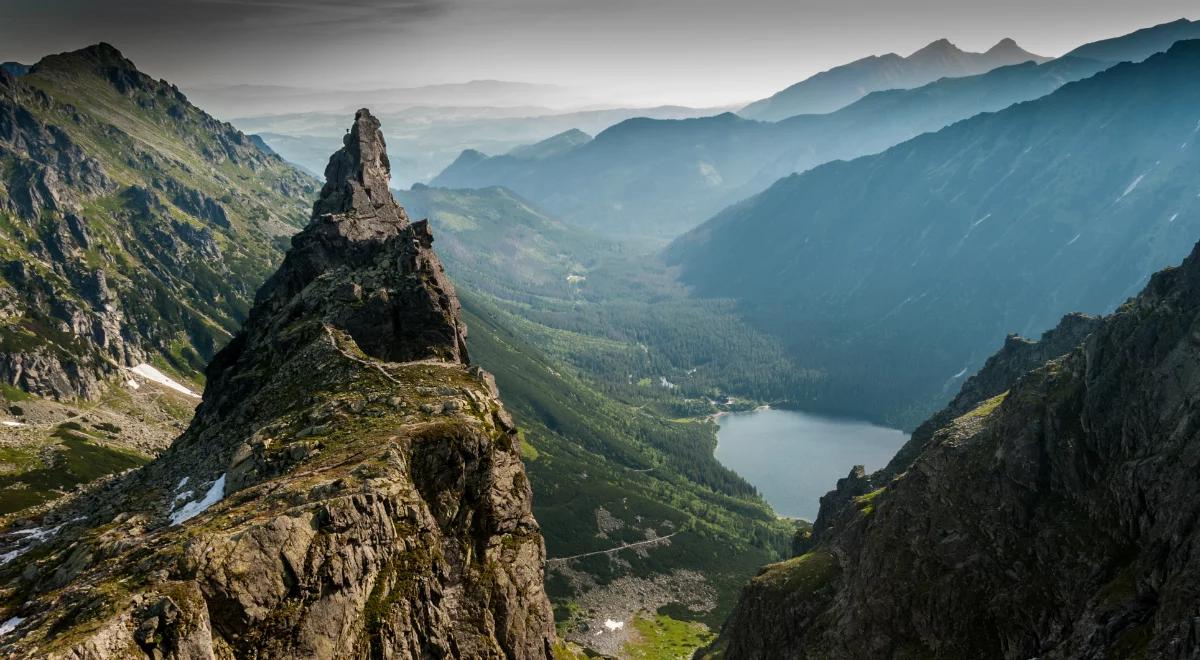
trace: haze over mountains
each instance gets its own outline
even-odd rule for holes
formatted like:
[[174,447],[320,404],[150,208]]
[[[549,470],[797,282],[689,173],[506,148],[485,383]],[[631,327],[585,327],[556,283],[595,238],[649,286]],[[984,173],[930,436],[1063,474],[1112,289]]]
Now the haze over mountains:
[[[465,148],[503,152],[548,138],[565,131],[574,130],[593,134],[632,117],[671,119],[712,115],[715,109],[668,106],[648,108],[618,108],[566,111],[534,106],[501,107],[489,106],[463,107],[417,106],[387,113],[380,113],[390,140],[400,148],[393,164],[393,186],[400,187],[429,181],[454,161]],[[306,113],[237,118],[233,121],[242,129],[259,135],[274,149],[290,161],[312,172],[319,172],[331,147],[336,148],[344,131],[339,124],[344,113]]]
[[[831,110],[763,121],[720,110],[677,107],[564,109],[561,88],[495,82],[375,91],[386,112],[308,109],[354,96],[284,87],[219,89],[213,102],[290,104],[286,114],[217,121],[169,82],[153,80],[107,43],[0,69],[0,655],[31,658],[472,657],[764,658],[1191,658],[1200,653],[1195,485],[1200,255],[1200,23],[1181,20],[1088,45],[1044,62],[1005,39],[986,53],[965,53],[942,39],[908,57],[869,57],[805,80],[759,107],[829,103]],[[836,467],[815,521],[788,520],[714,452],[724,414],[764,415],[834,414],[916,430],[884,470]],[[414,183],[454,158],[431,185]]]
[[306,112],[336,112],[342,114],[352,111],[355,106],[371,105],[381,112],[394,112],[408,108],[426,106],[465,107],[572,107],[593,102],[583,93],[560,86],[497,80],[475,80],[462,83],[450,83],[413,87],[357,90],[309,88],[268,85],[213,85],[192,87],[185,89],[192,100],[215,115],[224,119],[260,115],[290,114],[302,110]]
[[921,86],[942,78],[968,76],[986,72],[997,67],[1029,61],[1040,63],[1050,59],[1023,50],[1011,38],[1004,38],[984,53],[971,53],[963,51],[946,39],[937,40],[905,57],[892,53],[864,58],[820,73],[762,100],[749,104],[738,112],[742,117],[766,121],[776,121],[802,114],[822,114],[832,112],[847,105],[872,92],[891,89],[907,89]]
[[[1066,82],[1081,79],[1111,66],[1113,62],[1069,56],[1039,66],[1029,63],[1002,67],[976,76],[942,79],[916,89],[876,92],[840,110],[824,115],[801,115],[775,123],[750,121],[731,114],[680,121],[628,120],[598,134],[592,142],[550,159],[530,163],[506,154],[484,159],[478,153],[465,153],[431,184],[448,187],[506,186],[580,226],[656,238],[672,238],[725,207],[766,188],[779,178],[832,160],[852,158],[879,151],[910,138],[972,116],[1042,96]],[[1200,23],[1183,21],[1155,27],[1110,42],[1106,47],[1142,59],[1170,45],[1179,33],[1200,37]]]
[[[191,419],[209,350],[219,349],[245,317],[256,281],[278,261],[316,182],[257,147],[255,141],[193,107],[167,83],[152,81],[109,45],[44,58],[27,77],[3,80],[5,183],[0,221],[4,321],[0,347],[6,365],[0,410],[4,471],[0,478],[0,505],[27,525],[45,522],[45,503],[61,498],[72,488],[145,463],[162,453]],[[548,547],[557,556],[585,554],[659,535],[675,541],[645,544],[616,568],[603,555],[555,565],[550,591],[569,622],[568,637],[580,641],[609,617],[660,625],[648,612],[682,599],[695,605],[686,616],[716,628],[746,578],[785,547],[792,526],[775,518],[750,485],[719,464],[712,454],[714,429],[703,418],[718,409],[700,395],[730,389],[744,394],[789,390],[806,376],[772,342],[740,323],[723,302],[696,304],[663,273],[648,271],[616,245],[576,230],[506,190],[456,191],[419,188],[400,194],[405,204],[432,221],[466,307],[471,356],[494,369],[522,431],[520,447],[538,493],[538,517],[552,522]],[[34,548],[53,537],[27,537],[20,530],[0,537],[6,552]],[[678,380],[678,391],[647,385],[652,377]],[[596,512],[604,510],[607,532],[597,538]],[[254,251],[253,269],[240,267],[240,253]],[[577,601],[596,604],[590,611],[569,610]],[[61,531],[71,539],[82,533],[77,526]],[[9,618],[29,617],[6,605]]]
[[897,146],[879,155],[826,165],[782,180],[760,194],[727,210],[671,245],[668,258],[681,266],[683,279],[708,296],[737,297],[748,314],[781,335],[841,381],[822,402],[838,412],[903,418],[906,406],[947,396],[963,376],[976,368],[1007,331],[1034,335],[1050,327],[1066,309],[1102,314],[1136,292],[1151,272],[1181,260],[1200,231],[1200,181],[1195,174],[1200,163],[1200,88],[1190,82],[1200,64],[1200,41],[1183,41],[1139,64],[1120,64],[1091,78],[1066,85],[1046,97],[973,118]]

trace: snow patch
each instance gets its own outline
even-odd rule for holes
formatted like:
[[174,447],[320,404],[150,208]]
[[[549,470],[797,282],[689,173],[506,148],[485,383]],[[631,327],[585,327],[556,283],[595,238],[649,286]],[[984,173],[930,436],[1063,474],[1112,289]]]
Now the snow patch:
[[706,162],[700,161],[698,164],[698,169],[700,174],[710,186],[720,186],[723,182],[723,178],[714,166]]
[[675,389],[677,386],[673,383],[667,380],[664,376],[660,376],[660,385],[665,388],[670,389]]
[[147,379],[191,397],[200,398],[198,395],[149,364],[142,363],[132,368],[132,372]]
[[33,528],[9,531],[8,536],[18,538],[21,546],[0,555],[0,566],[4,565],[29,551],[35,545],[55,535],[65,523],[49,528]]
[[125,382],[127,387],[133,390],[139,389],[140,387],[136,380],[130,379]]
[[603,625],[610,631],[614,631],[618,630],[623,629],[624,625],[624,621],[618,621],[611,619],[606,619]]
[[11,427],[21,427],[26,426],[26,424],[19,422],[11,420],[0,420],[0,425]]
[[1118,202],[1121,198],[1122,199],[1133,191],[1144,178],[1145,174],[1141,174],[1136,177],[1128,186],[1118,198]]
[[178,525],[198,515],[223,499],[226,478],[226,474],[222,474],[210,487],[201,500],[188,502],[170,514],[172,525]]
[[6,635],[16,629],[24,620],[23,618],[14,616],[0,624],[0,636]]

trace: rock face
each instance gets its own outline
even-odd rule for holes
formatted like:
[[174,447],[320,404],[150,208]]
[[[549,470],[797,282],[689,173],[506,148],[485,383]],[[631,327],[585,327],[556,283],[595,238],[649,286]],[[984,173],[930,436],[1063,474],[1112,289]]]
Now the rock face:
[[0,309],[0,382],[38,396],[64,401],[101,398],[107,376],[141,363],[156,362],[183,376],[196,376],[245,319],[256,288],[280,260],[286,237],[306,224],[305,202],[316,191],[316,182],[258,148],[247,136],[196,109],[173,85],[147,77],[110,45],[101,44],[78,51],[48,56],[18,77],[0,70]]
[[280,270],[264,285],[243,329],[209,366],[204,397],[191,426],[157,461],[60,502],[31,521],[15,523],[3,534],[1,619],[7,619],[0,652],[19,657],[82,658],[288,658],[549,657],[555,639],[552,615],[543,588],[544,545],[530,508],[531,492],[519,456],[517,434],[488,374],[468,364],[455,292],[444,276],[425,222],[411,223],[387,190],[388,168],[378,121],[361,109],[344,148],[333,156],[310,226],[297,236]]
[[1156,273],[1142,293],[1102,320],[1071,316],[1038,344],[1011,338],[952,405],[933,419],[889,468],[869,477],[857,469],[825,498],[813,537],[801,544],[799,557],[768,567],[749,585],[709,656],[736,658],[1195,658],[1200,651],[1200,566],[1197,562],[1200,474],[1200,429],[1195,412],[1200,392],[1200,246],[1179,267]]

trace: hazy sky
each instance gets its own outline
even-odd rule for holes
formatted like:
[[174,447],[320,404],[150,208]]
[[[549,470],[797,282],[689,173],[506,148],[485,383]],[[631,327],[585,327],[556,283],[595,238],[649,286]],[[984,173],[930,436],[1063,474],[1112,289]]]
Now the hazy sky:
[[1058,55],[1080,43],[1179,18],[1200,16],[1195,0],[635,0],[269,0],[0,0],[0,58],[30,62],[47,53],[73,49],[102,40],[114,44],[148,73],[187,86],[218,83],[263,83],[325,87],[405,86],[486,78],[553,83],[586,88],[614,101],[723,104],[760,98],[818,71],[866,55],[893,51],[906,54],[937,38],[946,37],[967,50],[981,50],[1009,35],[1028,50],[1047,55]]

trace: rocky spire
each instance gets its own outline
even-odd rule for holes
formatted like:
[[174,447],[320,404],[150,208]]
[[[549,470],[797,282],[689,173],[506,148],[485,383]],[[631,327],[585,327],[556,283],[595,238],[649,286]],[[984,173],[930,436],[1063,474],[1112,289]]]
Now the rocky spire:
[[[286,308],[288,314],[303,313],[351,336],[365,354],[382,360],[398,362],[432,358],[467,363],[466,332],[455,291],[432,247],[433,238],[426,219],[412,224],[389,190],[389,164],[379,121],[366,109],[360,109],[342,147],[332,156],[326,170],[327,180],[315,205],[309,226],[292,239],[292,247],[278,271],[261,289],[244,334],[248,334]],[[210,368],[209,379],[218,375],[211,370],[223,368],[220,358]]]
[[456,294],[433,251],[427,221],[410,223],[387,189],[387,161],[376,120],[363,110],[342,149],[330,160],[329,179],[309,226],[297,236],[279,271],[263,287],[243,329],[210,363],[203,401],[188,430],[152,463],[75,495],[15,527],[6,521],[0,531],[0,657],[176,659],[243,657],[320,658],[497,658],[549,660],[555,643],[554,617],[543,587],[544,542],[531,509],[532,491],[520,460],[520,439],[489,374],[468,366]]
[[328,214],[345,216],[345,220],[355,220],[369,228],[379,232],[397,231],[409,223],[404,211],[396,202],[390,192],[390,167],[380,123],[366,108],[357,110],[354,123],[343,139],[344,147],[332,155],[325,170],[326,182],[313,208],[313,217],[318,218]]

